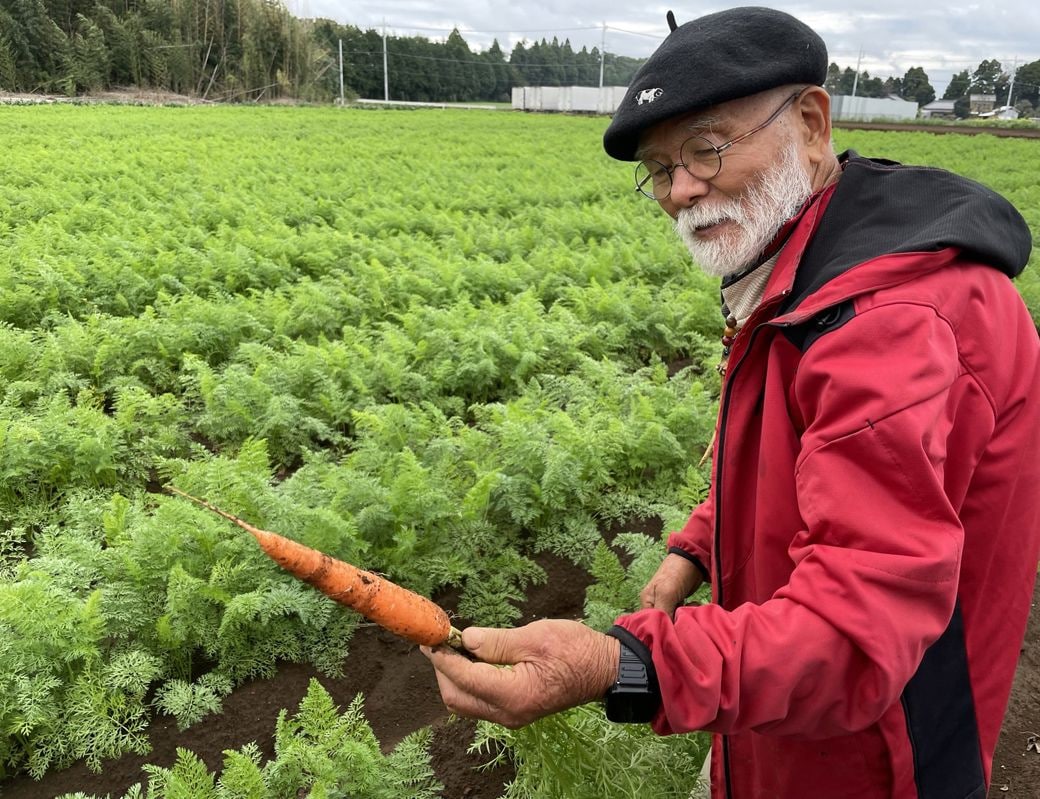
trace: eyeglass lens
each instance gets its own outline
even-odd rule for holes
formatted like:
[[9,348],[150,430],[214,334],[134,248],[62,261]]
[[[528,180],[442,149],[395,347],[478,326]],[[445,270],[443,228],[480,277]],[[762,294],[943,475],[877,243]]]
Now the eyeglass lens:
[[717,175],[721,169],[721,155],[715,145],[704,137],[695,136],[685,141],[681,146],[679,163],[670,168],[654,160],[646,160],[639,163],[636,168],[636,179],[637,189],[646,196],[652,199],[665,199],[671,191],[672,175],[675,169],[684,168],[694,177],[701,180],[709,180]]

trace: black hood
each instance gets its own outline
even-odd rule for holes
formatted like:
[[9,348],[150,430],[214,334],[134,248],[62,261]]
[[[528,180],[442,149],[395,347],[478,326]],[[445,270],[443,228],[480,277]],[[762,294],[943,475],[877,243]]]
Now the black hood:
[[974,260],[989,265],[1014,278],[1022,272],[1028,260],[1032,245],[1031,234],[1023,218],[1011,203],[983,185],[938,168],[902,165],[891,161],[863,158],[850,149],[839,157],[844,171],[816,232],[801,261],[787,309],[791,309],[830,280],[861,263],[886,254],[936,251],[956,246]]

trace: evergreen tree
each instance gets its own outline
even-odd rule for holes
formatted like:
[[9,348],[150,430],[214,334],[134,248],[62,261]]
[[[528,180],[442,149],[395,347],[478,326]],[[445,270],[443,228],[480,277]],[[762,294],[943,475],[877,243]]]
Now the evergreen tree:
[[510,56],[509,63],[513,68],[516,81],[518,85],[532,85],[527,72],[526,66],[529,55],[523,39],[514,46]]
[[1000,83],[1003,72],[1001,63],[996,60],[983,60],[972,74],[969,89],[970,93],[979,94],[996,94]]
[[916,102],[919,107],[932,102],[935,98],[935,91],[930,82],[927,74],[922,67],[912,67],[905,74],[901,82],[900,96],[907,100]]
[[858,90],[856,72],[850,67],[846,67],[842,72],[839,87],[839,94],[851,96],[855,87]]
[[576,55],[576,62],[578,66],[578,80],[580,85],[591,86],[599,86],[599,64],[600,58],[598,48],[594,48],[590,53],[584,45],[581,50]]
[[841,70],[836,63],[832,62],[828,67],[827,74],[824,85],[825,89],[833,96],[841,94],[842,82],[842,74]]
[[885,96],[884,85],[884,81],[878,77],[871,77],[867,71],[861,73],[856,88],[856,94],[861,97],[878,98]]
[[1040,59],[1026,64],[1016,70],[1015,85],[1016,96],[1019,101],[1028,101],[1033,109],[1040,105]]
[[485,99],[499,102],[509,102],[511,94],[512,78],[510,72],[510,67],[501,48],[497,39],[495,39],[485,55],[486,60],[490,66],[492,78],[491,88]]
[[7,90],[13,90],[17,84],[17,71],[14,54],[9,38],[10,34],[3,17],[6,13],[0,8],[0,89]]
[[961,72],[953,75],[943,95],[942,99],[947,100],[952,99],[956,100],[967,95],[971,82],[971,77],[966,69]]
[[458,30],[454,28],[449,35],[443,49],[443,56],[447,61],[449,68],[448,79],[446,83],[447,95],[444,99],[451,101],[462,101],[474,99],[477,95],[478,84],[475,72],[476,59]]
[[136,14],[128,14],[121,20],[108,5],[98,3],[92,11],[92,20],[101,30],[108,48],[108,70],[107,81],[114,85],[139,85],[143,83],[141,56],[138,44],[138,20]]
[[563,85],[573,86],[578,84],[578,75],[577,60],[569,39],[566,39],[560,49],[560,59],[562,63],[563,74],[562,79]]
[[8,41],[16,67],[16,90],[29,91],[50,90],[56,87],[64,74],[68,56],[68,38],[49,16],[42,0],[11,0],[7,8],[12,31]]
[[96,23],[82,15],[77,15],[77,25],[72,37],[68,70],[65,79],[68,94],[72,94],[78,91],[96,91],[106,87],[109,68],[109,53],[102,30]]

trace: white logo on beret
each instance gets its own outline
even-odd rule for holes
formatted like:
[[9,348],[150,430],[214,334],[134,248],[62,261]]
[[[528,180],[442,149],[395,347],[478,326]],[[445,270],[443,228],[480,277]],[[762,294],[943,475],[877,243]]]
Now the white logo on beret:
[[635,98],[638,105],[641,105],[645,103],[651,103],[656,99],[662,95],[663,91],[661,88],[652,88],[643,90],[637,93]]

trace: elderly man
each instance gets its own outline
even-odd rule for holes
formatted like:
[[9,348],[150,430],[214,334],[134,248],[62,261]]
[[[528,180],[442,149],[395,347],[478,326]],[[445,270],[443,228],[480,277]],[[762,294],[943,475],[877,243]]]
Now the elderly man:
[[[986,793],[992,759],[1027,619],[1040,550],[1040,347],[1035,326],[1010,280],[1024,268],[1032,242],[1028,230],[1013,206],[982,186],[937,169],[903,166],[831,150],[826,46],[814,32],[788,15],[762,8],[738,8],[697,19],[674,29],[637,75],[603,139],[612,157],[637,161],[636,189],[663,207],[700,267],[723,279],[723,380],[709,497],[669,540],[669,553],[642,594],[642,609],[621,618],[607,636],[568,621],[545,620],[511,631],[469,628],[462,639],[479,663],[446,651],[429,651],[446,705],[458,713],[516,726],[576,704],[605,698],[608,718],[650,722],[660,734],[706,729],[715,733],[711,773],[714,797],[981,799]],[[698,607],[682,603],[703,580],[711,580],[713,603]]]

